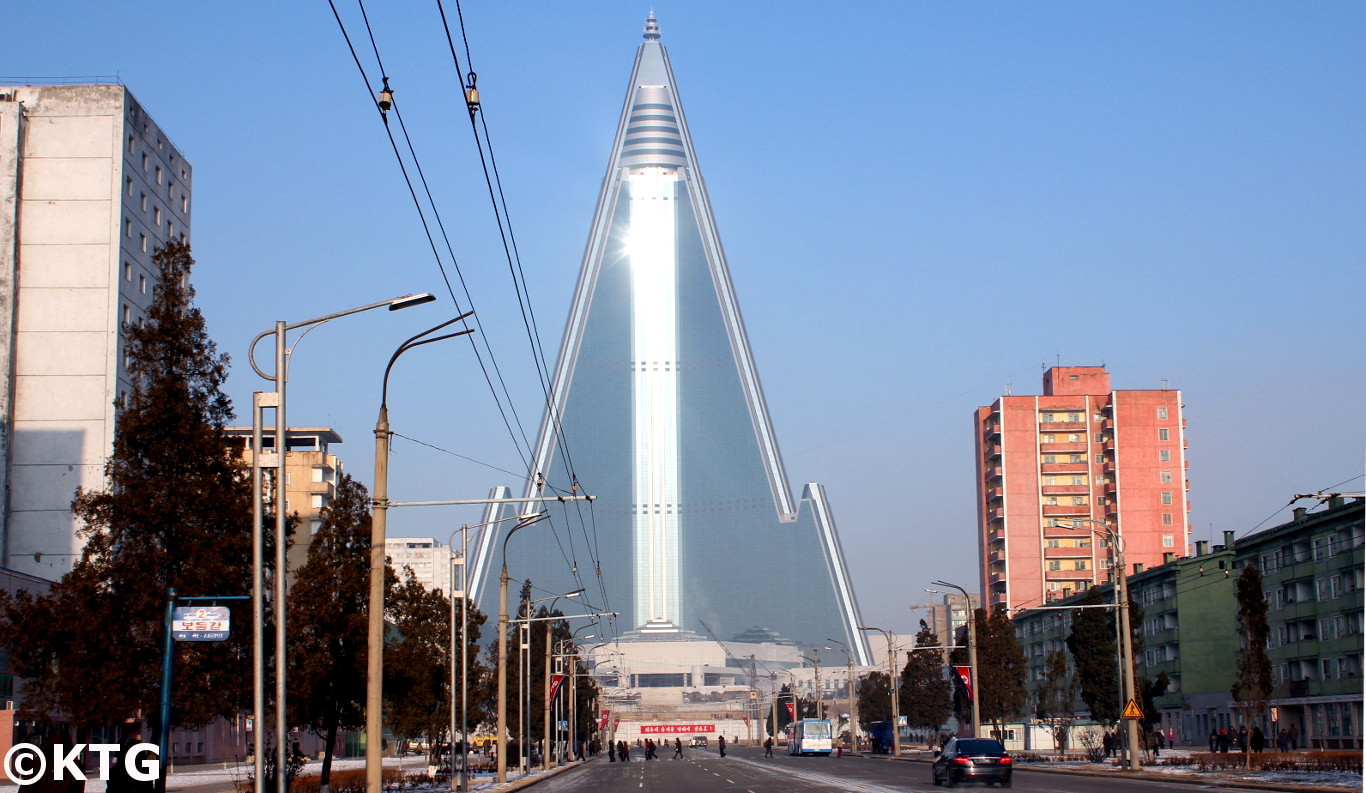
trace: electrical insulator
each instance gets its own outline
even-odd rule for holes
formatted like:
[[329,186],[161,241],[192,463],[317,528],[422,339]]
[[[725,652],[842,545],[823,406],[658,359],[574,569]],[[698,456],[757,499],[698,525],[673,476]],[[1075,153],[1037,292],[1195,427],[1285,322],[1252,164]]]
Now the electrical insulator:
[[380,92],[378,104],[381,111],[387,111],[392,108],[393,96],[393,92],[386,87],[385,89]]
[[471,111],[477,110],[480,105],[479,91],[473,87],[466,88],[465,94],[467,106]]

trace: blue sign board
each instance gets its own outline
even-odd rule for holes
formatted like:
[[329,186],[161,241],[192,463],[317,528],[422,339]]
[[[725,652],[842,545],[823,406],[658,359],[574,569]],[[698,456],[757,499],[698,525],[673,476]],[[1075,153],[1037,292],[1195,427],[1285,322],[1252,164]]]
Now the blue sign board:
[[221,641],[229,638],[230,628],[230,608],[223,606],[195,606],[191,607],[176,607],[173,612],[172,639],[179,641]]

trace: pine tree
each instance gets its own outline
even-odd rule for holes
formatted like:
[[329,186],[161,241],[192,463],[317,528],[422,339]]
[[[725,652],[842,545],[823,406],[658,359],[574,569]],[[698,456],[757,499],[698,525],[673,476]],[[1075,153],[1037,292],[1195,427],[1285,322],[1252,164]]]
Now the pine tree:
[[1023,714],[1027,706],[1028,696],[1025,684],[1027,673],[1027,660],[1017,640],[1013,623],[1003,606],[997,605],[989,614],[983,609],[975,609],[978,671],[976,695],[980,698],[979,712],[982,720],[993,724],[997,734],[1001,734],[1005,723]]
[[[1262,576],[1254,564],[1246,564],[1236,583],[1240,644],[1235,681],[1229,692],[1249,729],[1255,728],[1273,693],[1271,666],[1266,650],[1269,634],[1266,599],[1262,589]],[[1245,751],[1250,752],[1250,741],[1245,743]],[[1246,761],[1250,766],[1250,753]]]
[[859,722],[866,732],[875,723],[888,721],[892,718],[890,676],[884,672],[872,672],[859,678],[857,698]]
[[394,623],[396,638],[386,644],[384,660],[386,723],[397,735],[422,738],[434,752],[440,738],[448,729],[450,721],[450,617],[448,600],[440,591],[428,591],[410,569],[406,567],[404,579],[387,601],[389,617]]
[[[364,486],[345,474],[338,482],[333,499],[322,511],[322,521],[287,596],[290,645],[288,683],[291,726],[305,726],[324,739],[325,749],[320,784],[329,786],[333,748],[339,730],[364,724],[364,693],[366,682],[371,521],[368,494]],[[391,568],[386,575],[390,589],[385,601],[390,602],[395,579]]]
[[[900,706],[901,714],[906,717],[908,726],[936,732],[947,720],[950,713],[950,698],[948,685],[943,676],[943,658],[941,649],[917,649],[909,652],[907,662],[901,673]],[[920,620],[920,629],[916,636],[916,648],[937,647],[941,644],[938,636],[930,630],[926,621]]]
[[[1112,610],[1097,608],[1078,608],[1072,612],[1072,630],[1066,640],[1067,647],[1073,658],[1073,666],[1082,701],[1087,705],[1092,719],[1106,725],[1112,725],[1119,719],[1121,712],[1118,691],[1115,617]],[[1103,604],[1099,588],[1094,587],[1087,590],[1079,605],[1094,606]]]
[[[162,279],[142,325],[125,325],[127,370],[132,386],[125,402],[116,406],[115,443],[105,466],[106,490],[79,490],[72,505],[85,545],[78,563],[42,598],[23,594],[0,601],[0,642],[12,648],[12,666],[25,680],[27,706],[40,713],[65,713],[77,727],[114,725],[141,714],[157,714],[167,589],[174,588],[179,597],[245,595],[251,593],[251,491],[247,471],[222,431],[232,417],[231,404],[221,390],[229,363],[209,338],[190,283],[193,261],[188,245],[171,241],[153,257]],[[175,646],[173,723],[195,726],[240,711],[250,700],[250,610],[237,609],[232,638],[221,643],[182,642]]]

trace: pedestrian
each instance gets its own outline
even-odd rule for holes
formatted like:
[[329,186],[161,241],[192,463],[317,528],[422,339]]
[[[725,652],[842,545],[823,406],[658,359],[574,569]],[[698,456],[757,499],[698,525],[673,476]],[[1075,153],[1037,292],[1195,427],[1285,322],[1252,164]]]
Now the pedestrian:
[[1265,746],[1265,736],[1258,726],[1253,726],[1249,736],[1251,752],[1261,754]]
[[681,738],[677,737],[675,738],[674,753],[674,759],[683,759],[683,747],[681,742]]
[[1104,755],[1106,759],[1110,758],[1114,749],[1114,737],[1112,733],[1108,731],[1104,733],[1102,741],[1103,745]]
[[1297,751],[1300,737],[1300,732],[1297,724],[1292,723],[1289,729],[1289,735],[1290,751]]
[[1169,727],[1166,734],[1168,747],[1175,747],[1175,735],[1174,728]]
[[1289,751],[1289,733],[1285,728],[1281,728],[1277,736],[1277,746],[1279,751],[1283,753]]
[[648,761],[654,758],[654,745],[652,739],[645,739],[644,750],[644,760]]
[[1249,747],[1249,739],[1247,725],[1240,726],[1237,736],[1237,745],[1239,751],[1246,751]]
[[773,757],[773,745],[774,743],[773,738],[771,735],[766,738],[763,745],[765,750],[765,757]]
[[726,741],[724,735],[718,737],[719,756],[723,758],[726,756]]
[[1227,754],[1229,751],[1231,742],[1229,733],[1231,729],[1220,728],[1218,733],[1217,742],[1217,752]]
[[622,739],[618,744],[618,757],[619,761],[624,763],[629,762],[629,745]]
[[1214,728],[1212,728],[1208,737],[1209,751],[1212,752],[1217,752],[1218,736],[1218,731]]

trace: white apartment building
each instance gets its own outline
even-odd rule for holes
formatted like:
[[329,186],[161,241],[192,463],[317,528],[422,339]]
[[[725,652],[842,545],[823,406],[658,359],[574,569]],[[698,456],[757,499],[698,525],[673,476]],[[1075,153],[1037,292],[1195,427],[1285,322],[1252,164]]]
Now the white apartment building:
[[405,567],[410,567],[417,578],[428,591],[439,590],[448,596],[451,591],[452,559],[458,557],[450,546],[443,546],[433,538],[385,538],[385,552],[401,582],[406,578]]
[[156,248],[170,239],[189,241],[192,167],[123,85],[0,86],[0,373],[0,532],[0,565],[54,581],[70,569],[80,550],[70,505],[78,487],[103,487],[103,466],[114,441],[114,401],[128,390],[121,327],[140,322],[160,278],[151,261]]

